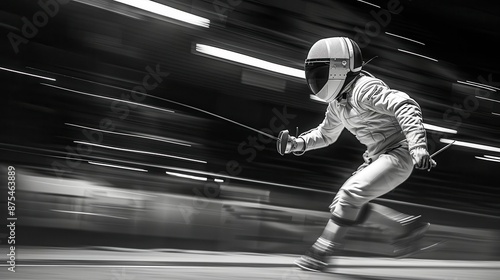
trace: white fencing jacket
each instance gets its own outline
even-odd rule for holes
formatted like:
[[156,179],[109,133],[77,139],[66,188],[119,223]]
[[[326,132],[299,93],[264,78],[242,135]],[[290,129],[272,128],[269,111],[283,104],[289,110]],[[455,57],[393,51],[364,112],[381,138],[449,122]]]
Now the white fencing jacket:
[[305,140],[305,151],[322,148],[335,142],[344,128],[348,130],[363,144],[367,147],[365,157],[371,158],[397,146],[406,140],[409,150],[418,147],[427,148],[426,139],[426,132],[423,126],[421,110],[417,102],[403,92],[391,89],[379,79],[361,74],[361,75],[343,95],[329,104],[323,122],[317,127],[300,135]]

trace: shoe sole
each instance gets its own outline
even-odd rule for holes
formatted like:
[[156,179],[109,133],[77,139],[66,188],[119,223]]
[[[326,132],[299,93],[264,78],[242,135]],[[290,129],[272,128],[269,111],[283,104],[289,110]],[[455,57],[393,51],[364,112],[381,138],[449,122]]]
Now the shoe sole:
[[302,265],[296,262],[295,261],[295,265],[299,267],[301,269],[306,271],[315,272],[322,272],[321,270],[313,269]]
[[436,242],[421,248],[419,248],[410,252],[406,253],[402,255],[397,255],[397,250],[393,253],[397,256],[394,256],[395,259],[400,259],[412,256],[420,253],[429,252],[437,249],[437,248],[445,243],[445,241],[440,241]]
[[[301,269],[306,271],[317,272],[323,272],[323,270],[318,269],[314,269],[301,264],[299,259],[293,263]],[[325,267],[326,269],[326,264]]]

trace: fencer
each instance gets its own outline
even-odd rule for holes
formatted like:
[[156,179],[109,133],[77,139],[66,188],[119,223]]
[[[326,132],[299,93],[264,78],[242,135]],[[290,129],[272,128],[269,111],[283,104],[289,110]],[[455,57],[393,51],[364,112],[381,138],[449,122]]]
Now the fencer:
[[291,153],[301,155],[308,151],[325,147],[335,142],[345,127],[366,147],[364,162],[340,188],[330,206],[331,216],[322,234],[307,252],[296,261],[296,265],[305,270],[322,271],[327,265],[327,256],[333,255],[342,246],[346,232],[352,226],[367,222],[378,224],[391,230],[396,235],[395,242],[411,242],[421,237],[430,224],[423,222],[419,216],[406,215],[370,201],[389,192],[408,179],[414,168],[429,170],[437,164],[430,156],[427,149],[426,132],[423,125],[421,108],[417,102],[404,92],[389,88],[383,81],[363,70],[363,60],[360,48],[353,40],[345,37],[334,37],[318,40],[309,50],[305,64],[305,74],[308,86],[315,96],[328,104],[324,120],[318,126],[295,137],[286,130],[280,132],[277,142],[277,150],[282,155]]

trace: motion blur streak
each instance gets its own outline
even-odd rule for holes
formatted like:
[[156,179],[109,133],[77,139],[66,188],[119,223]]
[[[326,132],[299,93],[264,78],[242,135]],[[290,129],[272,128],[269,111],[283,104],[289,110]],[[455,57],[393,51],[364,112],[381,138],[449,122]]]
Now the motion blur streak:
[[423,123],[425,129],[437,131],[442,132],[453,134],[457,134],[457,130],[450,129],[434,125]]
[[478,159],[488,161],[496,162],[500,162],[500,159],[489,158],[476,156],[475,158]]
[[148,172],[147,170],[143,169],[128,167],[116,165],[109,164],[103,163],[94,162],[88,161],[89,164],[97,165],[102,166],[116,168],[129,170],[143,172]]
[[127,133],[116,132],[88,127],[80,125],[65,123],[65,125],[91,130],[96,131],[118,135],[133,137],[151,140],[157,141],[174,144],[184,146],[191,147],[192,145],[175,141],[168,140],[164,139],[161,139],[160,136],[144,136]]
[[147,0],[135,1],[137,0],[114,0],[114,1],[135,7],[153,13],[185,22],[191,24],[203,27],[208,28],[210,24],[210,20],[202,17],[198,16],[176,9],[170,7],[159,3]]
[[418,44],[425,45],[425,43],[420,42],[416,40],[401,36],[401,35],[394,34],[389,32],[385,32],[385,34],[396,37],[406,40],[413,42]]
[[489,90],[495,92],[497,91],[494,88],[484,85],[476,83],[465,81],[467,82],[461,81],[458,80],[457,82],[463,84],[484,89]]
[[238,53],[231,51],[215,47],[202,44],[196,44],[196,51],[205,54],[225,59],[231,61],[263,69],[270,71],[287,75],[303,79],[305,78],[305,74],[303,70],[301,70],[281,65]]
[[380,9],[381,7],[378,5],[371,3],[367,1],[360,0],[356,0],[359,2],[375,7]]
[[205,161],[188,158],[171,155],[158,153],[144,151],[115,147],[104,145],[80,141],[74,141],[74,143],[92,146],[109,149],[128,152],[143,154],[172,158],[176,159],[189,161],[206,164],[207,162]]
[[481,96],[476,96],[476,98],[477,98],[493,102],[500,103],[500,100],[496,100],[489,98],[488,98]]
[[484,157],[493,159],[500,160],[500,157],[493,156],[487,155],[484,156]]
[[416,56],[420,57],[436,62],[438,62],[438,60],[433,58],[430,58],[430,57],[419,54],[405,50],[401,49],[398,49],[398,51],[410,54]]
[[454,145],[471,148],[476,149],[484,150],[489,151],[496,152],[500,153],[500,148],[486,145],[473,143],[468,142],[460,141],[445,139],[440,139],[440,142],[448,144],[451,143]]
[[6,71],[15,73],[29,76],[39,78],[48,80],[52,81],[56,81],[56,79],[52,78],[50,78],[33,74],[19,71],[2,67],[0,67],[0,69]]
[[335,194],[335,192],[308,188],[293,185],[276,183],[267,181],[257,180],[241,177],[232,176],[221,174],[207,172],[187,169],[174,167],[165,167],[171,170],[175,170],[178,171],[191,173],[212,176],[217,176],[229,179],[232,179],[247,182],[254,183],[263,184],[271,186],[275,186],[288,188],[308,191],[329,194]]
[[129,218],[115,216],[102,214],[94,213],[83,212],[73,211],[60,210],[52,209],[51,211],[63,213],[73,214],[80,215],[85,215],[96,216],[107,217],[111,218],[128,220]]
[[493,86],[479,83],[467,80],[466,82],[472,84],[479,86],[485,87],[497,90],[500,90],[500,88],[494,87]]
[[52,85],[43,83],[41,83],[42,85],[54,88],[71,92],[83,95],[99,98],[116,101],[134,105],[135,106],[139,106],[147,108],[161,111],[169,113],[176,113],[172,110],[170,110],[156,107],[139,103],[129,101],[125,100],[108,97],[92,94],[79,91],[66,88]]
[[181,174],[182,173],[168,172],[167,170],[166,174],[173,176],[175,176],[185,178],[196,180],[203,181],[207,181],[208,179],[204,177],[195,176],[191,175]]

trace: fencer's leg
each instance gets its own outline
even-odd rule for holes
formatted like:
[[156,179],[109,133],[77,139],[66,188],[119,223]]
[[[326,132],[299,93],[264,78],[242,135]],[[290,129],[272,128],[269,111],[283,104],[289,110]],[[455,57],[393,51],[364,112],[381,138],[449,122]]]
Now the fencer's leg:
[[[339,206],[331,207],[332,215],[321,235],[309,250],[294,263],[302,269],[312,271],[323,271],[327,265],[327,257],[335,254],[336,251],[339,250],[343,243],[345,235],[350,227],[358,223],[358,218],[362,208],[356,207],[352,207],[340,206],[340,204],[334,204]],[[337,197],[334,201],[338,201]]]

